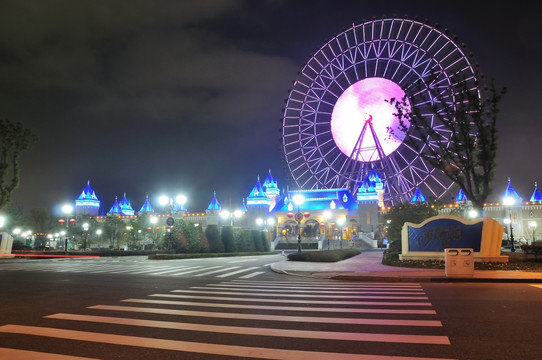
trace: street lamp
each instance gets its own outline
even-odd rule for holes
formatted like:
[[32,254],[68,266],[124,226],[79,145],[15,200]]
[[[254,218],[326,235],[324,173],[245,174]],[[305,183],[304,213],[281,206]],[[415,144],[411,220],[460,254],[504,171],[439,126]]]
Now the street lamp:
[[511,252],[515,252],[514,240],[513,233],[513,229],[511,213],[511,207],[515,204],[515,199],[511,196],[509,196],[504,199],[504,203],[508,208],[509,218],[508,216],[510,235],[511,246],[510,250]]
[[97,229],[96,232],[96,234],[98,238],[98,240],[100,244],[100,248],[103,247],[102,240],[101,236],[103,231],[101,230],[103,229]]
[[0,215],[0,228],[2,228],[5,224],[5,217]]
[[234,218],[237,219],[241,218],[242,214],[242,211],[238,209],[232,212],[231,212],[227,210],[222,210],[220,214],[221,218],[225,220],[230,219],[230,226],[233,226],[234,222]]
[[[69,219],[70,215],[72,215],[73,211],[73,206],[69,204],[66,204],[62,206],[62,211],[66,216],[66,236],[65,240],[64,249],[66,251],[68,250],[68,246],[69,228],[69,224],[71,223],[75,224],[76,220],[74,219]],[[62,219],[58,222],[62,225],[64,221]]]
[[185,204],[187,199],[186,196],[180,194],[173,198],[166,195],[161,195],[158,200],[160,204],[166,208],[168,215],[172,214],[178,210],[176,205],[180,205],[181,209],[181,211],[184,204]]
[[88,232],[89,228],[89,224],[86,222],[82,224],[82,229],[83,227],[85,239],[83,249],[85,250],[88,248],[90,248],[89,243],[89,234]]
[[296,194],[297,195],[294,195],[292,201],[293,199],[294,204],[297,205],[298,211],[295,215],[295,220],[297,221],[298,227],[298,247],[297,252],[300,253],[302,252],[301,241],[301,228],[300,224],[303,217],[303,215],[300,210],[301,206],[304,202],[304,196],[301,194]]

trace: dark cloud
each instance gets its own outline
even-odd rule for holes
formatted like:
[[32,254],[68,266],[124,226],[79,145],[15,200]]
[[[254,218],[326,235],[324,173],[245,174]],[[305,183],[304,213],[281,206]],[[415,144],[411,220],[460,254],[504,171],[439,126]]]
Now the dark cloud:
[[525,141],[529,134],[537,134],[539,112],[536,106],[540,74],[538,70],[540,26],[533,15],[526,14],[519,5],[512,8],[484,7],[461,1],[444,5],[426,1],[371,4],[359,1],[243,1],[239,0],[155,1],[53,1],[7,0],[0,4],[0,116],[22,122],[39,135],[39,143],[24,156],[21,183],[13,199],[29,208],[35,206],[49,207],[77,196],[89,179],[107,211],[114,200],[126,191],[134,207],[140,206],[147,194],[183,191],[189,194],[189,210],[200,211],[208,204],[215,189],[221,201],[238,205],[255,183],[258,175],[265,177],[269,168],[278,179],[280,188],[288,186],[279,151],[279,121],[287,92],[303,64],[321,46],[344,28],[382,14],[406,14],[427,18],[448,28],[467,44],[488,77],[495,77],[499,85],[510,87],[503,103],[499,160],[495,188],[497,194],[509,175],[524,197],[529,197],[535,180],[542,180],[540,170],[532,169],[524,155],[541,153],[537,140]]

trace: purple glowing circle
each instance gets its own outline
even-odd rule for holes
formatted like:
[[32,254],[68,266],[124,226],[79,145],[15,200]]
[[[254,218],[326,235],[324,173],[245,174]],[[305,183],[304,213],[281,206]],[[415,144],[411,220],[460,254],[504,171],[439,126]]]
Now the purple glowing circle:
[[[365,162],[370,162],[380,160],[377,145],[381,146],[384,156],[387,156],[397,149],[404,139],[406,134],[401,130],[399,119],[394,114],[397,109],[388,101],[393,98],[400,100],[405,96],[404,91],[394,82],[384,78],[374,77],[361,80],[353,84],[342,93],[334,107],[331,118],[331,130],[334,141],[342,153],[355,160]],[[403,120],[408,128],[409,123]],[[374,130],[374,135],[371,129],[371,125]]]

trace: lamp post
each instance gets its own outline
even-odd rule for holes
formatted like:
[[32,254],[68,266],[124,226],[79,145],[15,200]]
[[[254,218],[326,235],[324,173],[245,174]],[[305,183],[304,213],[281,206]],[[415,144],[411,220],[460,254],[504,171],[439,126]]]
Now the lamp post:
[[88,232],[89,228],[89,224],[86,222],[82,224],[82,227],[84,231],[84,239],[85,239],[84,243],[83,250],[85,250],[88,248],[90,248],[89,243],[89,234]]
[[533,220],[532,220],[528,222],[528,226],[532,233],[532,244],[534,244],[535,240],[535,234],[537,227],[537,222]]
[[102,229],[97,229],[96,231],[96,235],[97,235],[100,246],[100,248],[101,248],[103,244],[102,245],[102,240],[101,236],[103,232]]
[[328,251],[330,250],[330,243],[331,237],[329,236],[327,226],[328,228],[328,223],[332,215],[330,211],[324,211],[323,215],[326,222],[325,235],[327,239],[327,243]]
[[342,249],[342,244],[343,236],[342,234],[343,230],[343,226],[345,222],[345,219],[343,218],[338,218],[337,220],[337,224],[339,227],[339,235],[340,249]]
[[510,250],[511,252],[515,252],[516,250],[514,245],[513,228],[511,212],[511,207],[515,204],[515,199],[511,196],[509,196],[504,199],[504,203],[508,208],[508,218],[509,224],[510,238],[511,246]]
[[152,226],[152,245],[153,249],[155,248],[156,244],[156,225],[158,221],[158,218],[154,216],[150,217],[150,219]]
[[[62,212],[64,213],[66,217],[66,222],[65,220],[66,226],[66,236],[64,246],[64,251],[68,251],[69,231],[69,225],[70,223],[75,224],[76,220],[74,219],[69,219],[70,215],[72,215],[73,211],[73,206],[68,204],[66,204],[62,206]],[[62,226],[63,220],[63,219],[62,219],[58,221]]]
[[301,212],[301,205],[303,204],[304,200],[304,196],[301,194],[297,194],[293,196],[293,201],[296,206],[297,204],[298,211],[295,215],[295,220],[297,221],[298,227],[298,247],[297,252],[300,253],[302,252],[301,239],[301,227],[300,225],[303,218],[303,214]]

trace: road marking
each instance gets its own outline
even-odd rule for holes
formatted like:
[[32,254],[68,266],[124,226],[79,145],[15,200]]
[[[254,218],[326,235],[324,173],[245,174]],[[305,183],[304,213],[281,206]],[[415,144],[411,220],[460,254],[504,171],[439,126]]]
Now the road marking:
[[230,270],[234,269],[238,269],[240,267],[238,266],[234,266],[226,268],[221,268],[219,269],[206,272],[195,275],[195,276],[200,277],[200,276],[204,276],[216,273]]
[[250,271],[251,270],[259,268],[257,267],[252,267],[248,268],[245,268],[232,272],[216,276],[216,277],[223,278],[235,275],[239,273]]
[[234,263],[247,262],[252,261],[255,259],[253,258],[249,258],[251,259],[247,259],[237,260],[226,262],[230,264]]
[[[244,309],[265,310],[284,311],[305,311],[309,312],[354,313],[389,314],[411,314],[436,315],[436,310],[416,309],[394,309],[372,308],[344,308],[293,306],[256,305],[217,303],[194,302],[182,301],[159,300],[149,299],[126,299],[121,302],[139,303],[163,305],[191,306],[200,307],[212,307],[221,308]],[[119,311],[132,311],[133,307],[122,307]],[[150,309],[149,312],[156,311],[162,311],[162,309],[146,308],[140,308],[143,309]],[[93,308],[92,306],[88,308]],[[170,311],[166,309],[165,311]]]
[[289,299],[278,299],[238,297],[208,296],[187,295],[175,294],[152,294],[148,296],[176,298],[186,298],[206,300],[233,301],[245,301],[260,302],[283,303],[315,304],[336,305],[354,305],[387,306],[433,306],[428,302],[397,302],[375,301],[341,301],[319,300],[309,300],[305,299],[301,300]]
[[[182,316],[188,316],[214,318],[238,319],[266,321],[300,322],[311,323],[349,324],[360,325],[373,325],[396,326],[410,326],[433,327],[442,327],[442,322],[434,320],[410,320],[388,319],[354,318],[340,318],[326,317],[304,316],[289,316],[277,315],[255,314],[227,313],[201,311],[181,310],[171,310],[171,314]],[[110,306],[104,305],[100,305],[96,307],[91,307],[92,309],[109,310],[114,311],[125,307]]]
[[[286,294],[280,294],[281,297],[299,297],[312,298],[310,297],[319,298],[334,298],[349,299],[353,298],[358,299],[380,299],[409,300],[428,300],[428,296],[380,296],[360,295],[356,296],[338,295],[323,295],[301,294],[293,294],[290,293]],[[186,290],[172,290],[173,293],[200,293],[204,294],[225,295],[244,295],[238,292],[218,291]],[[277,294],[272,294],[258,293],[258,296],[264,296],[277,297]]]
[[4,348],[0,348],[0,359],[21,360],[34,360],[38,359],[43,360],[97,360],[99,359],[83,357],[57,354],[40,352],[23,350],[15,349]]
[[[412,292],[392,291],[394,290],[386,291],[366,291],[340,290],[323,290],[315,289],[313,290],[294,290],[298,293],[316,293],[329,294],[327,293],[336,294],[384,294],[407,295],[425,295],[424,291],[420,292]],[[277,294],[285,292],[290,293],[292,291],[288,289],[258,289],[253,288],[239,287],[234,285],[232,286],[228,286],[226,290],[232,290],[244,292],[273,292]],[[209,286],[201,287],[194,286],[189,289],[201,289],[220,290],[224,290],[223,286],[214,285],[210,284]]]
[[257,276],[264,273],[265,272],[253,272],[253,273],[238,277],[242,279],[251,278]]
[[172,274],[170,275],[177,276],[183,275],[199,271],[212,269],[216,268],[220,268],[222,266],[216,266],[208,267],[204,269],[202,269],[200,268],[204,266],[195,266],[199,269],[185,271],[177,273]]
[[428,344],[439,345],[451,345],[447,336],[424,335],[412,335],[392,334],[338,332],[300,330],[283,329],[279,328],[247,327],[232,326],[210,325],[176,322],[112,317],[59,313],[54,315],[45,316],[45,318],[80,321],[111,324],[116,324],[169,329],[234,334],[241,335],[270,336],[280,337],[303,338],[348,341],[362,341],[394,343]]
[[[242,346],[213,344],[140,337],[82,331],[30,326],[10,325],[0,326],[0,332],[56,338],[67,340],[73,340],[100,343],[159,349],[207,354],[241,357],[255,359],[313,360],[320,359],[347,360],[406,360],[425,359],[418,357],[384,356],[372,355],[303,351],[299,350],[263,348]],[[447,360],[440,357],[438,360]]]
[[172,269],[172,268],[168,266],[165,270],[157,271],[150,272],[145,275],[162,275],[169,274],[174,272],[178,272],[180,270],[185,270],[192,269],[195,267],[184,266],[176,267]]
[[266,285],[248,284],[241,283],[236,281],[233,283],[231,282],[224,282],[216,284],[209,284],[209,286],[216,286],[227,287],[244,288],[255,289],[259,288],[272,289],[289,289],[299,291],[306,291],[302,289],[332,290],[334,292],[344,292],[357,290],[360,291],[387,291],[391,292],[394,291],[413,292],[411,293],[419,292],[423,292],[423,289],[420,287],[415,288],[379,287],[366,287],[362,286],[356,287],[347,287],[347,288],[340,286],[318,286],[316,285],[308,287],[306,286],[300,288],[296,285],[289,286],[280,284],[275,285],[273,284]]

